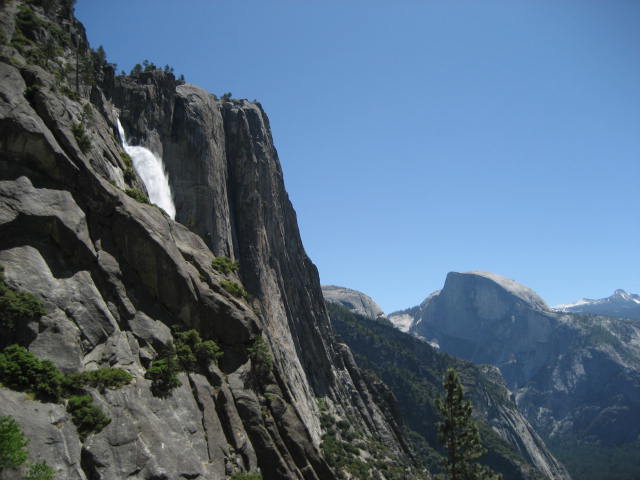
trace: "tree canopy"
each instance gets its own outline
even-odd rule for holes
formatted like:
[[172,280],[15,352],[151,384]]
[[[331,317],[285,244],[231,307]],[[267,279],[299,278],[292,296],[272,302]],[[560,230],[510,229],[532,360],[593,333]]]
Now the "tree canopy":
[[445,477],[451,480],[498,480],[502,477],[487,467],[475,462],[477,458],[481,457],[486,451],[481,445],[478,427],[472,418],[472,406],[470,401],[465,399],[463,389],[456,371],[450,367],[445,375],[443,385],[445,392],[444,396],[437,401],[437,406],[443,420],[438,425],[439,439],[446,450],[447,456],[444,462]]

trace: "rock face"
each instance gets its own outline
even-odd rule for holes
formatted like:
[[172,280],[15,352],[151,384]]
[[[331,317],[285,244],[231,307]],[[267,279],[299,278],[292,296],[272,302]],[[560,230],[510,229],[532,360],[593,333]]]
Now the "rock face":
[[[324,339],[329,338],[329,327],[320,297],[316,270],[304,252],[295,220],[295,214],[284,189],[282,174],[266,117],[259,106],[242,100],[219,102],[210,94],[192,85],[174,85],[163,72],[155,71],[133,78],[117,78],[112,92],[108,92],[119,112],[121,121],[132,142],[146,146],[163,158],[175,196],[176,219],[200,235],[215,254],[227,256],[239,262],[242,283],[250,293],[261,300],[262,328],[268,330],[275,356],[286,362],[285,382],[307,418],[316,441],[320,439],[319,425],[313,414],[316,403],[309,387],[312,382],[316,392],[329,393],[334,386],[326,374],[331,371],[331,352]],[[150,105],[163,105],[161,109],[148,111]]]
[[531,290],[499,275],[482,272],[473,272],[465,274],[452,272],[447,277],[444,288],[421,305],[419,316],[410,331],[440,345],[443,350],[476,363],[489,363],[500,367],[510,386],[516,388],[526,382],[546,365],[547,357],[540,346],[550,343],[552,330],[546,303]]
[[322,285],[322,291],[325,301],[340,304],[344,306],[354,313],[374,320],[380,318],[386,319],[386,315],[376,302],[370,297],[361,292],[343,287],[328,285]]
[[[32,460],[47,460],[60,478],[101,479],[227,478],[234,472],[261,471],[265,479],[331,480],[338,475],[322,456],[319,398],[327,415],[345,420],[373,442],[380,442],[389,461],[401,464],[416,478],[427,478],[414,470],[395,418],[389,416],[382,389],[364,379],[347,349],[333,340],[316,269],[303,250],[294,212],[286,193],[266,116],[259,105],[240,100],[220,101],[197,87],[178,83],[172,75],[152,68],[131,77],[114,77],[112,67],[88,47],[82,26],[72,15],[72,2],[26,2],[10,0],[0,6],[3,44],[0,48],[0,257],[7,286],[34,294],[43,300],[47,314],[10,330],[3,325],[0,348],[17,340],[39,357],[53,361],[65,374],[108,366],[126,369],[135,379],[121,390],[87,391],[112,422],[101,431],[81,440],[63,405],[43,403],[0,387],[0,414],[14,416],[33,443]],[[168,342],[176,340],[170,326],[198,330],[204,339],[215,340],[225,353],[217,366],[179,374],[180,385],[165,398],[154,396],[144,373]],[[160,209],[133,199],[143,197],[145,186],[126,162],[116,128],[118,114],[131,144],[140,144],[163,156],[175,197],[178,221],[172,221]],[[265,370],[250,352],[261,334],[273,364]],[[239,272],[218,272],[211,263],[219,255],[238,261]],[[377,466],[369,465],[371,478],[386,478]],[[252,296],[234,293],[233,285],[243,285]],[[56,47],[45,53],[43,45]]]
[[[430,294],[420,305],[398,312],[394,312],[389,315],[389,321],[397,328],[403,332],[407,333],[411,333],[416,336],[421,337],[413,331],[416,324],[419,320],[421,316],[421,313],[428,304],[436,297],[440,294],[440,289]],[[431,344],[438,349],[439,347],[436,342]]]
[[554,312],[532,291],[494,274],[472,272],[448,274],[443,290],[420,306],[398,314],[411,315],[414,319],[411,333],[437,343],[443,351],[475,362],[492,364],[498,367],[516,397],[518,405],[547,442],[556,445],[577,441],[578,447],[561,455],[570,463],[580,462],[581,445],[596,445],[619,448],[635,440],[640,432],[640,327],[632,320],[590,315],[579,315]]
[[611,296],[597,300],[584,298],[574,303],[554,306],[553,310],[561,312],[593,314],[624,318],[628,318],[636,320],[640,320],[640,295],[629,293],[618,288]]
[[463,375],[466,391],[474,404],[474,410],[481,423],[482,437],[490,453],[481,460],[506,478],[532,479],[536,478],[569,479],[570,475],[549,450],[544,442],[518,409],[498,369],[488,365],[477,366],[438,351],[430,345],[407,334],[396,331],[390,322],[384,322],[359,314],[338,302],[333,302],[329,307],[330,318],[338,334],[350,347],[367,369],[373,370],[389,387],[398,399],[400,415],[406,425],[422,436],[426,443],[433,446],[438,444],[436,427],[439,417],[434,401],[443,395],[441,382],[448,368],[454,368]]

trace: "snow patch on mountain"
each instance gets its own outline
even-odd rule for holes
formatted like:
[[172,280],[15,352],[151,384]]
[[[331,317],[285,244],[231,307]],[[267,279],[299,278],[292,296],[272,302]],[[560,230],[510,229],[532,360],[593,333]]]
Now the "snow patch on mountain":
[[621,289],[617,289],[611,296],[599,299],[594,299],[584,298],[575,302],[552,307],[553,311],[576,313],[587,313],[634,319],[640,320],[640,295],[629,293]]

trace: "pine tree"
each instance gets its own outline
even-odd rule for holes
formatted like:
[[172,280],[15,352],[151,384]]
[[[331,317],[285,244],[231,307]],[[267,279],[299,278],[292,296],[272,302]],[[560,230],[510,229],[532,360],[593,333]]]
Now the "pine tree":
[[446,449],[447,455],[444,465],[446,476],[449,480],[500,480],[502,475],[497,475],[490,469],[473,461],[486,452],[480,444],[479,430],[472,418],[472,407],[470,402],[464,398],[463,390],[456,371],[450,367],[446,373],[443,384],[445,396],[437,401],[437,406],[443,419],[438,425],[439,440]]
[[16,423],[14,419],[8,416],[0,417],[0,472],[6,469],[14,469],[25,463],[27,456],[26,446],[30,442],[25,438],[20,426]]

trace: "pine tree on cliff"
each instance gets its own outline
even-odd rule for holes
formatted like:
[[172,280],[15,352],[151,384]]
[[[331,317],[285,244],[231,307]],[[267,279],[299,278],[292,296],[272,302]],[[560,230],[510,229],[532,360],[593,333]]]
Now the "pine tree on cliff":
[[438,425],[439,440],[446,449],[447,457],[444,462],[445,478],[452,480],[498,480],[502,478],[487,467],[473,461],[486,452],[480,444],[479,430],[472,418],[472,407],[470,401],[465,399],[461,383],[455,370],[451,368],[446,373],[443,383],[445,394],[443,398],[437,400],[437,406],[443,419]]

